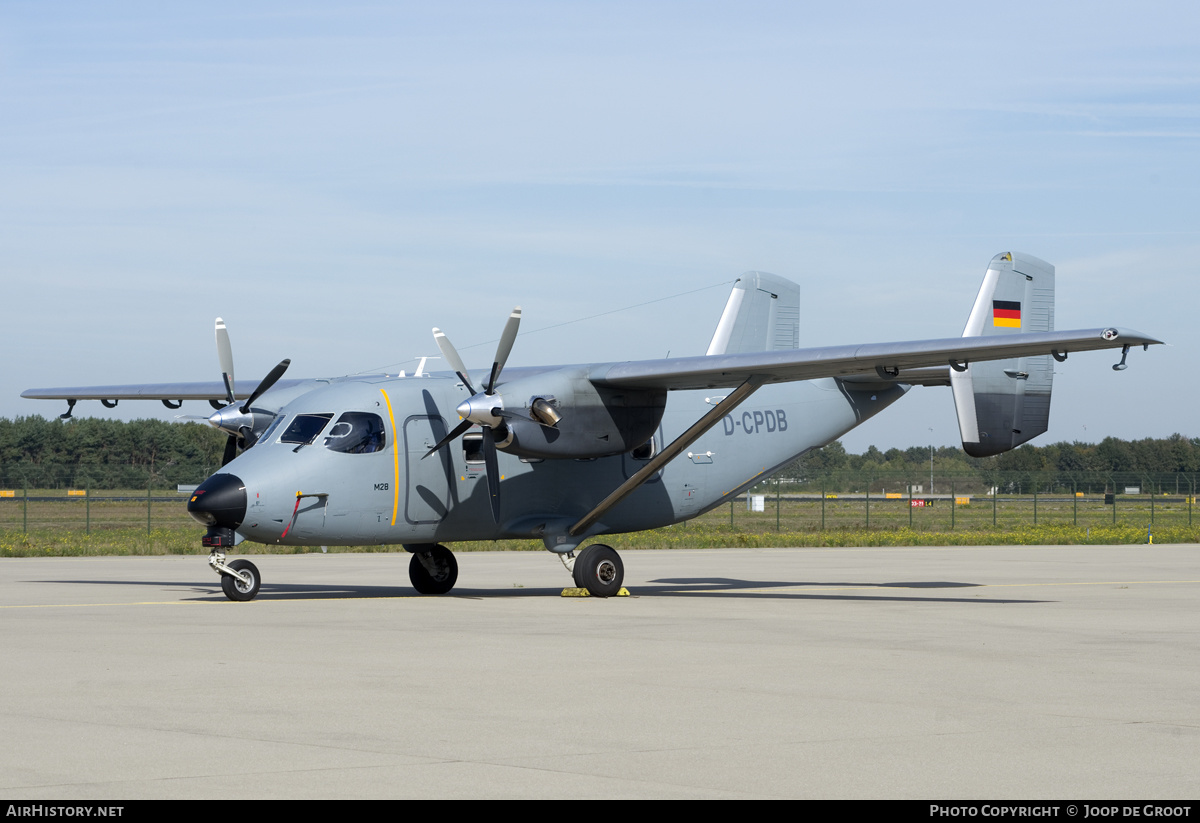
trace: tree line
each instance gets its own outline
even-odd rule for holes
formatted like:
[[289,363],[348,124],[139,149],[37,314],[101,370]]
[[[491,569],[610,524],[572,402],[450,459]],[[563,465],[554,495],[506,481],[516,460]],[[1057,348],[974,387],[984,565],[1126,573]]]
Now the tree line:
[[882,451],[872,446],[860,455],[847,453],[839,440],[805,455],[784,469],[779,476],[801,483],[816,484],[822,482],[844,485],[847,477],[909,477],[914,484],[930,476],[931,466],[935,477],[959,479],[964,486],[996,487],[1017,490],[1037,482],[1061,488],[1080,488],[1121,483],[1139,483],[1166,490],[1168,486],[1178,485],[1180,490],[1193,487],[1200,472],[1200,439],[1176,433],[1166,438],[1149,438],[1130,441],[1109,437],[1098,443],[1062,442],[1040,446],[1029,444],[999,455],[982,458],[969,457],[961,448],[920,446]]
[[[151,419],[123,421],[88,418],[59,419],[31,416],[0,420],[0,480],[7,489],[27,484],[39,488],[85,487],[102,488],[141,488],[149,483],[161,487],[200,482],[219,467],[227,435],[204,423],[174,423]],[[1039,446],[1028,444],[1010,452],[987,458],[972,458],[956,446],[932,449],[935,475],[974,478],[981,484],[1000,486],[1016,477],[1050,474],[1068,480],[1086,475],[1147,476],[1174,473],[1200,473],[1200,438],[1174,434],[1169,437],[1128,441],[1110,437],[1098,443],[1064,442]],[[920,446],[882,451],[871,445],[863,454],[849,454],[839,440],[796,459],[779,474],[786,479],[808,483],[848,476],[929,477],[930,447]]]
[[148,484],[161,488],[200,482],[220,466],[227,435],[204,423],[175,423],[151,419],[123,421],[92,418],[52,419],[31,416],[12,419],[0,418],[0,481],[9,489],[26,486],[38,488],[146,488]]

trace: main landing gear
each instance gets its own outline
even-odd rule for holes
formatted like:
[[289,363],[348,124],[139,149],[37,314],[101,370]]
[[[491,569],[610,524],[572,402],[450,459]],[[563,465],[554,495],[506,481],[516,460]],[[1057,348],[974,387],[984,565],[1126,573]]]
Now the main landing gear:
[[623,580],[623,564],[617,552],[609,546],[601,544],[594,544],[585,548],[576,556],[571,571],[577,587],[585,589],[593,596],[605,598],[615,596],[621,591]]
[[409,574],[411,583],[418,593],[438,595],[448,593],[456,583],[458,572],[457,562],[452,552],[441,544],[426,544],[422,545],[405,546],[412,554],[409,567]]

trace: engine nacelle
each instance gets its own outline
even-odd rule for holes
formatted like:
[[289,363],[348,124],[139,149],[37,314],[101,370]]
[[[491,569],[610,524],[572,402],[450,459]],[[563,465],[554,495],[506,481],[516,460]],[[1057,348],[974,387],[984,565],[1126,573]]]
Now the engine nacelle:
[[507,433],[497,432],[497,447],[508,453],[533,458],[558,459],[578,459],[602,457],[628,452],[650,440],[661,422],[666,403],[666,390],[633,390],[596,387],[581,369],[577,372],[558,371],[506,383],[501,387],[503,420]]

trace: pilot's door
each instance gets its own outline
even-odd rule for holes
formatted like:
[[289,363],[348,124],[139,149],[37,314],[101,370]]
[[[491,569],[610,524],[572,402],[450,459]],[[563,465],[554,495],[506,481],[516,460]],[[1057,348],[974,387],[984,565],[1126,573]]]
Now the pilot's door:
[[424,459],[426,453],[449,432],[440,416],[415,415],[407,418],[404,423],[407,480],[405,491],[404,513],[405,521],[412,525],[433,524],[440,522],[448,514],[453,470],[450,449],[444,448]]

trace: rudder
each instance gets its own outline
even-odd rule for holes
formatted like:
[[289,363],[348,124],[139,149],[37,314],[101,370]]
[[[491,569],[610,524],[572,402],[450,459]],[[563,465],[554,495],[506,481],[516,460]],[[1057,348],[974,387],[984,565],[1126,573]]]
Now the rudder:
[[799,339],[799,307],[800,287],[787,279],[764,272],[751,271],[742,275],[735,283],[706,354],[711,355],[769,351],[798,348]]
[[[950,375],[963,447],[970,456],[979,457],[994,455],[1013,449],[1047,430],[1053,379],[1053,364],[1048,354],[1000,361],[969,363],[963,371],[953,368]],[[1054,266],[1032,256],[1005,252],[994,257],[987,271],[963,333],[963,337],[1008,335],[1025,332],[1048,332],[1054,330]]]

